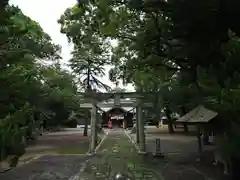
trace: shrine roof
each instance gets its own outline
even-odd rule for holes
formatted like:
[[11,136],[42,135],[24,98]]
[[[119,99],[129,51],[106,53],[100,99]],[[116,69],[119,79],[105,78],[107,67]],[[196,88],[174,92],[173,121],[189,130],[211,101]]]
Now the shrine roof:
[[183,116],[179,118],[179,119],[175,121],[177,122],[181,122],[192,123],[206,123],[210,121],[218,115],[218,113],[214,111],[208,109],[203,106],[202,107],[201,105],[196,108],[192,110]]

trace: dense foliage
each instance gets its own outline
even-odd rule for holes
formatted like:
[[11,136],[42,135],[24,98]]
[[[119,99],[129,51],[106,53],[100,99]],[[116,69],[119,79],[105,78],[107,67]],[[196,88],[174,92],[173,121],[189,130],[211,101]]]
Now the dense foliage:
[[[66,10],[58,21],[61,26],[61,32],[65,34],[74,46],[70,63],[74,77],[86,91],[95,89],[99,87],[110,90],[108,86],[99,81],[98,77],[105,75],[104,68],[107,64],[114,66],[109,72],[110,80],[114,82],[121,80],[125,83],[133,83],[137,91],[154,92],[159,92],[150,94],[143,100],[154,102],[156,108],[149,110],[155,113],[155,119],[159,120],[159,108],[164,109],[169,122],[169,131],[173,132],[171,112],[177,112],[182,115],[201,103],[206,107],[219,112],[218,121],[225,124],[220,133],[225,133],[228,139],[225,143],[225,150],[231,159],[240,160],[238,150],[240,146],[239,122],[240,110],[239,88],[240,66],[239,62],[240,52],[240,27],[234,19],[240,14],[238,7],[239,2],[235,0],[222,1],[218,0],[209,0],[199,1],[185,0],[181,1],[177,0],[115,0],[78,0],[78,4]],[[64,123],[71,112],[76,111],[79,103],[76,97],[77,93],[77,88],[73,81],[73,76],[60,68],[58,62],[60,48],[52,43],[50,37],[44,33],[39,25],[24,15],[18,8],[8,7],[4,11],[7,1],[3,1],[0,6],[1,38],[0,54],[1,60],[0,66],[1,100],[0,126],[9,128],[0,128],[2,140],[1,149],[13,148],[16,144],[22,142],[18,138],[20,133],[24,134],[36,118],[32,118],[36,112],[46,115],[50,113],[52,117],[47,121],[49,125]],[[118,42],[117,47],[111,47],[111,39]],[[51,66],[42,64],[43,60],[51,61]],[[9,134],[14,134],[13,141],[9,141]]]
[[[72,53],[72,57],[69,61],[69,65],[72,70],[74,75],[81,87],[85,92],[95,90],[93,91],[98,91],[102,90],[109,91],[111,90],[110,86],[100,81],[99,78],[107,74],[105,72],[106,65],[110,64],[110,47],[109,41],[99,35],[99,33],[95,31],[98,27],[96,23],[98,19],[96,15],[96,9],[89,7],[85,9],[81,9],[76,4],[74,7],[66,9],[64,13],[57,22],[61,25],[61,32],[66,35],[70,43],[73,43],[74,49]],[[87,136],[88,126],[89,122],[89,118],[85,118],[85,122],[84,135]],[[88,16],[81,16],[86,13]],[[88,114],[88,112],[84,112],[83,114]]]
[[39,24],[23,14],[17,7],[12,6],[8,6],[5,10],[0,12],[5,15],[0,17],[1,25],[1,30],[0,37],[1,41],[0,50],[0,82],[1,86],[0,105],[1,109],[0,116],[0,159],[5,158],[8,154],[19,156],[24,153],[24,138],[37,138],[40,126],[48,127],[60,125],[74,124],[68,121],[68,116],[72,111],[76,111],[79,107],[79,103],[77,97],[77,88],[73,80],[73,76],[68,72],[60,68],[59,62],[60,58],[59,54],[61,50],[59,46],[52,43],[51,39],[42,29]]
[[[94,23],[99,18],[95,16],[95,10],[90,7],[87,9],[79,9],[76,5],[72,8],[67,9],[58,21],[61,26],[61,32],[67,36],[70,42],[74,44],[74,49],[72,53],[72,58],[69,63],[70,67],[72,68],[73,72],[78,79],[80,83],[84,89],[96,89],[101,88],[108,91],[112,88],[102,82],[97,78],[105,75],[105,71],[104,66],[109,64],[109,50],[110,46],[108,42],[103,39],[95,30],[97,28]],[[89,16],[81,16],[82,13],[87,13]]]
[[[116,39],[118,42],[118,46],[112,49],[111,63],[114,67],[109,71],[110,79],[115,82],[120,79],[125,83],[132,82],[138,91],[159,92],[157,99],[156,94],[145,98],[146,100],[156,102],[156,107],[160,106],[165,109],[166,115],[171,123],[171,112],[178,112],[183,114],[200,104],[219,113],[218,120],[224,123],[224,127],[221,133],[225,132],[229,140],[226,144],[228,148],[229,157],[239,158],[237,151],[240,145],[239,132],[234,129],[239,126],[239,83],[239,56],[240,50],[239,27],[234,19],[240,12],[237,7],[239,3],[237,0],[223,1],[218,0],[214,1],[196,1],[186,0],[182,1],[174,0],[167,1],[143,0],[132,0],[128,1],[122,0],[117,1],[105,0],[79,0],[78,5],[67,11],[71,11],[71,26],[77,33],[73,31],[68,32],[75,35],[77,41],[82,41],[81,39],[86,33],[82,33],[81,28],[85,29],[90,28],[89,32],[91,37],[97,37],[103,42],[109,41],[109,39]],[[169,130],[173,133],[173,128],[169,124]],[[160,98],[162,101],[155,101]],[[85,19],[87,23],[83,25]],[[91,43],[89,40],[86,44]]]

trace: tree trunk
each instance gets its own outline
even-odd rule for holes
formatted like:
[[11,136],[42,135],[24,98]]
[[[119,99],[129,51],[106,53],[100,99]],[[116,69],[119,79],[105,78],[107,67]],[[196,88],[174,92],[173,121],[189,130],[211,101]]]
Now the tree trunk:
[[230,179],[235,180],[239,180],[240,178],[240,173],[239,169],[240,165],[240,159],[238,158],[231,158],[231,164],[232,162],[231,167],[232,165],[231,174],[232,178]]
[[87,71],[87,89],[89,92],[92,88],[91,89],[90,78],[90,63]]
[[[84,129],[83,136],[88,136],[88,126],[89,122],[87,121],[89,121],[88,116],[85,116]],[[90,92],[92,88],[91,89],[90,80],[90,70],[88,67],[87,74],[87,92]]]
[[[188,126],[186,122],[183,123],[184,131],[186,133],[188,133]],[[183,106],[181,107],[183,115],[185,115],[187,113],[186,110],[185,106]]]
[[174,133],[173,124],[173,122],[170,113],[171,115],[171,113],[168,107],[166,105],[166,109],[165,112],[168,122],[168,127],[169,133]]
[[208,145],[209,143],[209,129],[206,125],[204,128],[204,135],[203,139],[204,141],[204,145]]
[[89,121],[87,117],[85,117],[84,128],[83,136],[88,136],[88,121]]
[[188,133],[188,126],[186,122],[183,123],[184,131],[186,133]]

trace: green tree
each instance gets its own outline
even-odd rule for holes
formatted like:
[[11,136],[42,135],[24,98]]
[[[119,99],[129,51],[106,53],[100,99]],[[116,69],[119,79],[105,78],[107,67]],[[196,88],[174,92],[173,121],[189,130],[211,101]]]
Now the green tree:
[[[73,80],[73,76],[60,68],[58,64],[60,47],[52,43],[51,39],[42,29],[39,24],[23,14],[17,7],[11,6],[7,6],[2,13],[6,16],[0,18],[2,23],[0,39],[1,39],[0,54],[1,63],[0,64],[0,83],[1,87],[0,104],[1,109],[0,118],[0,146],[1,160],[9,155],[15,155],[14,160],[18,159],[18,157],[24,153],[24,146],[21,138],[28,136],[33,136],[33,133],[39,125],[39,121],[44,120],[37,115],[41,114],[46,115],[55,110],[56,116],[60,117],[60,113],[65,113],[64,120],[60,119],[57,123],[65,123],[67,119],[67,114],[74,109],[79,107],[79,101],[76,96],[77,90],[76,86]],[[48,104],[54,101],[62,105],[57,110]],[[42,64],[42,61],[48,61],[52,63],[53,67]],[[53,117],[47,120],[52,123],[57,121]],[[11,165],[16,165],[16,160]]]
[[[102,88],[108,91],[112,89],[109,86],[101,82],[98,78],[105,75],[105,71],[104,66],[110,64],[109,57],[109,45],[96,31],[97,28],[95,22],[99,18],[95,16],[95,9],[92,8],[90,4],[85,4],[82,6],[76,6],[76,5],[71,8],[67,9],[61,17],[59,21],[61,28],[61,32],[65,34],[68,37],[69,41],[73,43],[74,47],[71,58],[69,64],[76,78],[85,91],[91,91],[100,88]],[[87,136],[88,124],[88,119],[86,119],[84,131],[84,136]]]
[[[184,99],[178,101],[182,104],[186,104],[185,100],[195,102],[191,104],[197,104],[202,103],[209,107],[218,111],[221,119],[226,119],[230,122],[238,122],[237,103],[239,102],[233,94],[238,92],[239,83],[238,57],[239,38],[235,35],[239,35],[239,28],[233,17],[239,13],[236,7],[238,3],[236,0],[228,1],[203,1],[195,2],[189,0],[185,1],[156,1],[152,0],[144,1],[140,0],[124,1],[100,1],[84,1],[79,3],[80,8],[90,4],[93,7],[96,17],[101,17],[97,20],[91,21],[92,24],[101,26],[95,32],[106,38],[117,38],[119,43],[118,50],[113,55],[117,58],[112,58],[113,62],[116,67],[110,72],[112,81],[123,77],[137,84],[143,84],[142,89],[151,89],[150,82],[140,83],[133,78],[136,72],[148,77],[156,70],[160,67],[165,67],[168,73],[170,72],[184,80],[184,84],[180,83],[180,89],[190,88]],[[226,116],[226,114],[233,114],[230,120]],[[193,100],[190,94],[195,94],[196,98]],[[206,85],[210,80],[213,85]],[[167,93],[176,93],[173,90]],[[228,125],[230,133],[232,128]],[[178,87],[172,87],[177,91]]]

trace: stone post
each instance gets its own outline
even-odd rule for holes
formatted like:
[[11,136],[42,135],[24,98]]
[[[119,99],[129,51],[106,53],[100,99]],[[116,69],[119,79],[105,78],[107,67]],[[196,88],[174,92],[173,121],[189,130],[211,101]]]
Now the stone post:
[[145,139],[144,124],[143,113],[141,105],[141,102],[138,102],[137,111],[138,116],[137,114],[138,120],[137,118],[139,129],[139,143],[140,153],[145,153],[146,151]]
[[97,110],[96,103],[94,103],[92,104],[91,117],[91,135],[90,148],[89,153],[94,153],[94,151],[97,145]]

